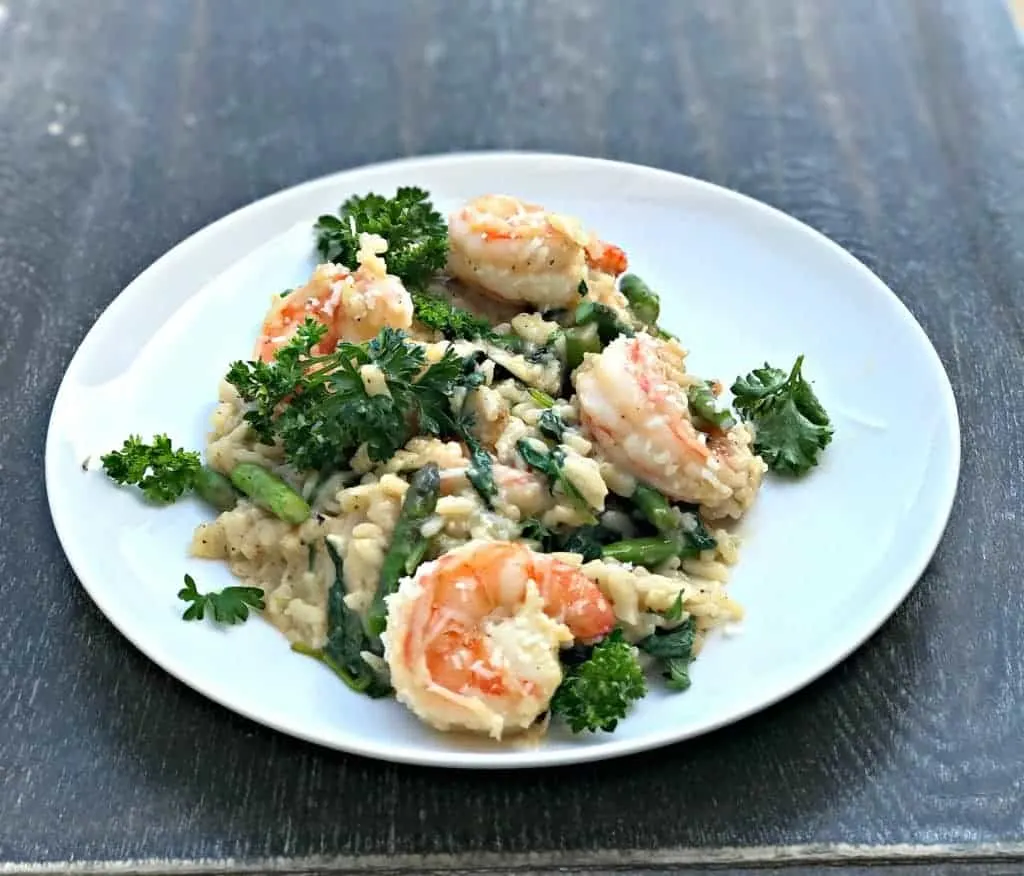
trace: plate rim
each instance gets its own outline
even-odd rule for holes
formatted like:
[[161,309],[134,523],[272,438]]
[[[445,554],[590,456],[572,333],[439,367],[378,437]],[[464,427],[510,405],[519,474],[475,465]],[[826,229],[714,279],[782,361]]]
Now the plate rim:
[[[962,431],[956,396],[948,373],[928,333],[903,301],[874,271],[821,231],[774,206],[743,193],[694,176],[645,164],[569,153],[498,149],[434,152],[363,164],[324,174],[279,189],[240,206],[188,234],[137,273],[99,313],[80,340],[66,366],[51,405],[44,447],[44,484],[51,521],[60,546],[78,582],[109,624],[150,661],[191,690],[244,718],[319,747],[393,763],[440,768],[473,769],[515,769],[560,766],[614,759],[695,739],[764,711],[817,681],[849,657],[879,631],[919,583],[947,529],[957,499],[962,468]],[[144,279],[179,259],[186,259],[209,238],[231,225],[263,212],[271,214],[282,201],[333,185],[343,189],[348,179],[374,172],[399,172],[413,168],[474,163],[499,165],[508,161],[539,164],[565,162],[599,170],[603,167],[663,177],[762,215],[812,239],[894,304],[896,314],[918,338],[944,401],[943,437],[949,440],[949,463],[940,474],[943,512],[932,517],[932,529],[917,544],[905,583],[894,590],[875,614],[813,670],[748,705],[691,732],[673,733],[671,729],[619,742],[612,736],[598,744],[562,749],[508,749],[496,752],[419,750],[405,745],[392,754],[384,745],[363,744],[360,740],[344,745],[325,740],[233,702],[187,676],[127,625],[116,622],[104,596],[79,572],[86,564],[69,536],[70,524],[58,506],[52,486],[57,477],[58,415],[77,369],[83,367],[105,324],[117,319],[118,312],[144,294]],[[207,285],[247,255],[242,253],[217,270],[208,281],[198,283],[181,304],[192,300]],[[269,234],[246,248],[249,254],[288,229],[272,222]]]

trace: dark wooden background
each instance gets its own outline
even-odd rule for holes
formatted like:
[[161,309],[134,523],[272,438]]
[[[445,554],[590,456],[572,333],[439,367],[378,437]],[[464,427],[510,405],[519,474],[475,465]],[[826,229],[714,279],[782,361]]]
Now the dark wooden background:
[[[357,0],[295,3],[234,0],[2,0],[0,24],[0,858],[0,873],[33,862],[160,860],[262,861],[284,869],[478,867],[499,871],[573,867],[605,872],[802,861],[809,873],[828,861],[846,861],[858,874],[874,863],[928,872],[1018,872],[1024,857],[1024,571],[1020,550],[1024,408],[1024,75],[1017,35],[1001,0],[489,0]],[[326,751],[274,734],[198,697],[135,652],[89,602],[69,570],[48,518],[42,475],[43,440],[51,402],[66,363],[103,307],[157,256],[216,217],[283,186],[360,163],[417,153],[507,147],[573,152],[647,163],[709,179],[776,205],[836,239],[888,281],[922,323],[950,372],[963,420],[964,461],[960,493],[947,535],[918,589],[877,636],[823,680],[763,714],[693,742],[617,762],[545,772],[469,774],[390,766]],[[893,373],[893,392],[914,392]]]

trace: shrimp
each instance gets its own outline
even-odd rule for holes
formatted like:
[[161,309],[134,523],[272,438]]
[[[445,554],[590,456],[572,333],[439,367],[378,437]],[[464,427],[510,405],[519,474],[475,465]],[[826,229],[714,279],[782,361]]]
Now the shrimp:
[[414,576],[403,580],[398,591],[387,598],[388,623],[383,642],[396,696],[420,718],[440,730],[463,729],[500,739],[504,733],[528,728],[545,712],[562,676],[557,651],[577,638],[589,642],[607,634],[616,623],[612,607],[596,584],[577,568],[552,556],[538,553],[516,542],[470,542],[420,566]]
[[685,351],[674,341],[663,341],[641,332],[634,337],[618,337],[600,355],[588,354],[574,377],[582,423],[590,431],[608,461],[651,484],[673,500],[697,504],[708,519],[742,516],[755,500],[767,465],[752,450],[753,433],[748,425],[739,424],[726,431],[700,432],[691,420],[685,387],[696,382],[684,372]]
[[471,201],[449,216],[449,270],[457,278],[477,286],[493,298],[510,302],[530,304],[540,309],[554,309],[567,306],[578,299],[580,283],[586,280],[591,268],[614,276],[623,273],[629,264],[623,250],[592,235],[574,218],[550,212],[539,206],[506,195],[485,195]]
[[307,284],[276,300],[265,319],[255,347],[255,356],[266,362],[272,361],[278,348],[287,343],[307,317],[312,317],[327,326],[327,332],[311,352],[315,355],[331,354],[341,341],[360,342],[372,339],[385,327],[407,329],[412,325],[413,307],[411,297],[398,277],[387,273],[385,261],[379,255],[386,251],[387,243],[378,236],[363,233],[360,237],[359,266],[354,272],[342,265],[324,264],[318,266]]

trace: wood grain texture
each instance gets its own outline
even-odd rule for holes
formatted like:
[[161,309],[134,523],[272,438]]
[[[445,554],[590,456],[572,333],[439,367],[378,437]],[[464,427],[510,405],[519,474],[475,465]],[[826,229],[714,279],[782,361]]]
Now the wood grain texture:
[[[141,0],[6,0],[0,22],[0,588],[0,861],[307,858],[311,856],[508,854],[589,855],[593,870],[622,851],[836,844],[976,844],[1024,840],[1024,563],[1014,541],[1021,531],[1024,397],[1024,81],[1019,43],[1002,0],[723,0],[530,2],[526,0],[353,0],[294,4]],[[199,697],[145,660],[99,615],[73,577],[50,525],[42,478],[42,447],[50,405],[68,358],[100,312],[139,271],[185,236],[246,202],[312,176],[401,155],[466,148],[550,149],[641,162],[706,178],[773,204],[834,238],[886,280],[925,327],[952,378],[963,422],[963,476],[949,530],[918,588],[882,631],[824,679],[766,712],[704,738],[646,755],[580,769],[477,775],[390,766],[321,750],[256,726]],[[893,374],[894,392],[914,392]]]

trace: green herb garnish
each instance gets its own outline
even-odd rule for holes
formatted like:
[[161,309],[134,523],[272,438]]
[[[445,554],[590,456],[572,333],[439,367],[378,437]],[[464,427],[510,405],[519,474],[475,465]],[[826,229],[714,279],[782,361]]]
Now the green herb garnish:
[[201,466],[200,456],[196,452],[173,448],[172,443],[166,433],[154,436],[151,444],[144,443],[140,435],[132,435],[124,441],[122,449],[105,454],[101,458],[106,474],[113,480],[121,485],[137,485],[148,499],[159,504],[167,504],[173,502],[192,488]]
[[200,593],[191,575],[187,574],[183,577],[185,586],[178,592],[178,598],[191,604],[186,608],[182,616],[183,620],[203,620],[208,610],[215,622],[230,625],[243,622],[248,618],[250,608],[261,610],[265,608],[263,589],[257,587],[229,586],[218,592]]
[[800,355],[788,374],[767,364],[736,380],[731,389],[735,397],[735,409],[754,425],[755,432],[754,448],[773,472],[791,475],[802,475],[818,464],[820,454],[832,440],[834,431],[828,415],[818,400],[811,386],[802,375],[804,356]]
[[616,629],[592,649],[589,659],[567,668],[562,682],[553,696],[550,706],[551,712],[565,721],[572,732],[599,731],[612,732],[634,703],[647,693],[646,682],[634,649],[623,637],[621,630]]

